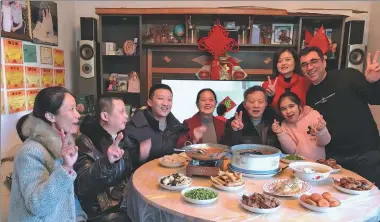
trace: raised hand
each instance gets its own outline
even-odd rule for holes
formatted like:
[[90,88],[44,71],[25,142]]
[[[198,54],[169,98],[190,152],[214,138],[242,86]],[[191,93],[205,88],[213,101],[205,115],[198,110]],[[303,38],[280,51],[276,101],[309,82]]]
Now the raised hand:
[[110,163],[113,163],[121,159],[124,153],[124,150],[119,147],[119,144],[120,142],[123,138],[123,133],[120,132],[117,136],[115,140],[112,144],[107,150],[107,156]]
[[240,111],[238,115],[237,111],[235,114],[235,117],[233,121],[231,122],[231,126],[234,131],[242,130],[244,127],[244,125],[242,121],[242,111]]
[[201,126],[194,128],[193,135],[194,133],[194,138],[193,143],[195,143],[202,139],[204,133],[206,132],[207,128],[206,126],[202,125]]
[[380,51],[376,51],[375,55],[372,61],[371,60],[371,55],[369,52],[367,55],[367,66],[366,70],[364,74],[367,81],[371,83],[373,83],[379,80],[380,78],[380,66],[378,60],[377,62]]
[[281,134],[283,131],[283,130],[278,121],[275,119],[272,125],[272,131],[277,134]]
[[273,83],[272,85],[272,81],[268,75],[268,86],[266,90],[267,95],[271,96],[272,98],[275,94],[275,87],[277,83],[278,78],[277,76]]
[[321,130],[325,127],[326,127],[326,122],[323,118],[323,116],[319,116],[321,117],[318,117],[318,121],[315,125],[314,127],[316,131],[320,131]]
[[51,12],[50,8],[45,8],[47,9],[42,9],[42,24],[45,30],[48,35],[54,35],[53,24]]
[[68,143],[69,133],[66,135],[65,136],[65,132],[61,129],[60,135],[62,143],[61,153],[63,160],[63,164],[62,166],[67,170],[68,170],[72,169],[78,157],[78,147],[72,144],[73,145],[69,145]]

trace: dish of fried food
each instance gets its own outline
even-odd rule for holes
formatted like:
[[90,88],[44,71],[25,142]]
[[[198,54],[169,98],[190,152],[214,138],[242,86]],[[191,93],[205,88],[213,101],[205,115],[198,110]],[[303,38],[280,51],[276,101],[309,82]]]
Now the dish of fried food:
[[343,177],[338,180],[337,180],[333,178],[334,182],[334,184],[340,187],[351,190],[360,191],[367,191],[371,190],[374,185],[374,184],[366,180],[360,180],[350,177]]
[[237,172],[232,173],[227,171],[219,171],[218,176],[214,177],[210,177],[213,183],[214,183],[221,186],[233,187],[240,186],[244,185],[244,181],[242,179],[242,174],[240,173],[235,173]]
[[335,159],[330,158],[328,159],[319,159],[315,162],[329,166],[332,168],[333,168],[334,171],[339,170],[342,168],[341,166],[337,164]]

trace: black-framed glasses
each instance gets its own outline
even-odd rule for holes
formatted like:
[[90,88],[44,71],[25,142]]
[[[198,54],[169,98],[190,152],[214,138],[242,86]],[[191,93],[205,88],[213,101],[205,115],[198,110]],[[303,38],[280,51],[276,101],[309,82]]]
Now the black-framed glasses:
[[314,67],[316,66],[321,59],[319,58],[317,59],[311,59],[309,63],[305,62],[301,63],[301,68],[305,68],[304,69],[308,67],[309,64]]

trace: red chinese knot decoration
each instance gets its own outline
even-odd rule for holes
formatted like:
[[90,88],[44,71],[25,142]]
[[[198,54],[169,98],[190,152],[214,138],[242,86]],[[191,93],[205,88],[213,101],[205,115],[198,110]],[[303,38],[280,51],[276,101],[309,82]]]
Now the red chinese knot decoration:
[[207,51],[213,56],[213,60],[211,63],[211,80],[219,80],[220,75],[219,70],[220,64],[219,57],[224,56],[226,51],[234,52],[239,50],[239,46],[237,42],[232,38],[228,38],[229,32],[221,25],[218,19],[216,23],[213,27],[209,32],[207,37],[203,37],[203,38],[199,40],[198,45],[199,50],[203,51]]

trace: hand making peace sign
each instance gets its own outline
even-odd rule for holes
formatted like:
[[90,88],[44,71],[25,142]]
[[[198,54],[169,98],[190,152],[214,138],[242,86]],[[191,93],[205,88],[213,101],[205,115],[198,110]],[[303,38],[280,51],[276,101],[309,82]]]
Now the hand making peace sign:
[[123,138],[123,133],[120,132],[117,136],[115,140],[111,146],[107,149],[107,156],[110,163],[113,163],[121,159],[124,153],[124,150],[119,147],[119,144],[120,142]]
[[365,77],[368,82],[373,83],[379,80],[380,78],[380,66],[378,60],[377,62],[380,51],[376,51],[375,55],[371,63],[371,55],[369,52],[367,55],[367,67],[365,73]]
[[63,166],[67,168],[67,169],[71,169],[75,163],[78,157],[78,147],[73,144],[69,145],[69,133],[67,134],[61,129],[60,133],[59,133],[62,143],[61,153],[63,160]]
[[235,117],[233,121],[231,122],[231,126],[234,131],[242,130],[244,127],[244,125],[242,121],[242,111],[240,111],[238,115],[237,111],[235,114]]
[[275,78],[277,79],[275,79],[273,84],[272,85],[272,81],[268,75],[268,86],[266,90],[267,95],[271,96],[272,98],[275,94],[275,87],[277,83],[278,77]]

